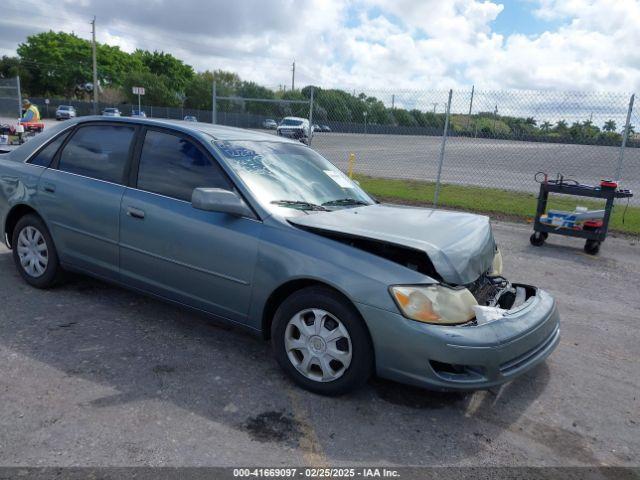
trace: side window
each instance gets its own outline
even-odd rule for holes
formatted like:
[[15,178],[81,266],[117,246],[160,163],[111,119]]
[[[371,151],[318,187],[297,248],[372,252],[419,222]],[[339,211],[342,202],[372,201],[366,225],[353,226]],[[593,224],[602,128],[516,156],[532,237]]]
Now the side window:
[[123,179],[124,169],[128,158],[130,145],[134,135],[134,127],[110,125],[92,125],[79,128],[65,146],[60,156],[58,168],[60,170],[114,183],[121,183]]
[[201,187],[212,187],[228,189],[232,188],[219,165],[215,164],[198,148],[190,141],[180,136],[149,130],[146,134],[140,158],[137,186],[139,189],[187,201],[191,200],[193,189]]
[[28,163],[45,167],[49,167],[53,158],[60,147],[66,138],[69,134],[69,130],[56,138],[38,152],[34,157],[30,159]]

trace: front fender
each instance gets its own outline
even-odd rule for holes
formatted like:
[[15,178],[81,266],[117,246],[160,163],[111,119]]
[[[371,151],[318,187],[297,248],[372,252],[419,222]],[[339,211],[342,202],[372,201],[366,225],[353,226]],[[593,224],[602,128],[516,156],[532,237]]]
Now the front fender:
[[388,292],[389,285],[405,283],[409,284],[432,283],[433,279],[388,260],[344,244],[301,229],[286,225],[271,225],[266,222],[261,240],[253,286],[252,300],[250,310],[250,326],[257,329],[262,329],[262,318],[269,298],[279,287],[293,280],[309,280],[325,284],[342,293],[354,303],[366,304],[397,313],[397,308]]

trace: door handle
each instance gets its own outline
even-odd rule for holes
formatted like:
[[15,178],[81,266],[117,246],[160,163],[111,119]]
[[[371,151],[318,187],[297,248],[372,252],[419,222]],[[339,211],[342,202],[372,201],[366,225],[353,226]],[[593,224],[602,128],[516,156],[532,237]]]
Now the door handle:
[[55,193],[56,188],[55,184],[54,184],[46,182],[43,185],[43,190],[48,193]]
[[127,215],[133,218],[140,219],[144,219],[145,217],[145,213],[144,211],[134,207],[127,207]]

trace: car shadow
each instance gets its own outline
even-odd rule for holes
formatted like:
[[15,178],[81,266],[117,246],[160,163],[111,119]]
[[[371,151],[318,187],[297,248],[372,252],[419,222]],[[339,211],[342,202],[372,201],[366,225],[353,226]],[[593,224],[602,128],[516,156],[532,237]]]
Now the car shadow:
[[296,388],[283,374],[272,357],[268,343],[227,324],[86,277],[75,277],[63,286],[47,291],[36,290],[24,284],[13,267],[10,254],[4,251],[0,256],[0,298],[4,306],[0,328],[0,342],[6,348],[54,368],[65,376],[78,378],[109,387],[116,391],[68,408],[104,409],[126,406],[134,402],[153,400],[168,402],[208,420],[242,431],[257,442],[273,442],[287,447],[320,450],[330,459],[344,463],[455,464],[484,450],[492,449],[495,441],[508,431],[542,444],[551,441],[562,446],[568,456],[588,462],[582,440],[567,432],[552,429],[522,416],[545,390],[549,377],[549,369],[545,364],[498,390],[470,393],[435,393],[375,378],[358,392],[338,398],[324,398]]

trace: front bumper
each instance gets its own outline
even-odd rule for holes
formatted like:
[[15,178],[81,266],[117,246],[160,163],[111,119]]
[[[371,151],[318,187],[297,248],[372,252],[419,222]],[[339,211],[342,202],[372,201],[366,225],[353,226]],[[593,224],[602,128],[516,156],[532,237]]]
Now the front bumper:
[[521,306],[508,312],[503,318],[483,325],[447,326],[431,325],[410,320],[398,314],[363,304],[357,305],[371,333],[375,352],[377,374],[382,377],[409,384],[437,390],[472,390],[489,388],[506,382],[528,371],[546,359],[559,343],[560,334],[559,317],[554,299],[546,291],[536,290],[536,294]]

